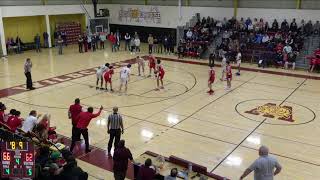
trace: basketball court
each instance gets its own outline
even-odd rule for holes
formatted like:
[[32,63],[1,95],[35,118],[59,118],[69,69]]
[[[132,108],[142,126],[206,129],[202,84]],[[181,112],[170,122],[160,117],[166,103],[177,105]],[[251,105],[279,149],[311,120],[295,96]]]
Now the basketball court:
[[[320,90],[319,76],[300,71],[288,71],[273,69],[267,69],[274,74],[266,72],[257,72],[255,65],[243,64],[248,70],[242,71],[241,76],[233,76],[232,90],[228,91],[224,90],[226,83],[218,80],[214,83],[215,95],[207,95],[208,66],[203,65],[207,62],[203,60],[178,60],[173,56],[165,56],[167,60],[162,61],[166,74],[164,82],[166,90],[154,91],[156,85],[155,79],[137,76],[137,65],[132,65],[132,74],[127,95],[102,91],[95,89],[95,68],[107,62],[114,63],[116,67],[122,66],[132,61],[135,56],[123,51],[112,54],[109,50],[92,53],[78,54],[76,47],[67,47],[64,55],[58,56],[55,49],[45,50],[40,54],[29,52],[19,55],[9,56],[8,60],[0,62],[1,97],[0,101],[7,105],[7,109],[14,108],[22,111],[22,116],[26,117],[30,110],[35,109],[40,113],[50,113],[52,117],[52,125],[57,126],[57,132],[66,137],[71,137],[71,124],[67,116],[68,107],[79,96],[83,105],[97,108],[101,105],[105,107],[103,115],[92,121],[89,127],[90,143],[96,149],[103,150],[107,149],[108,136],[106,126],[107,122],[106,118],[113,106],[118,106],[120,112],[124,117],[125,132],[122,137],[135,158],[146,151],[151,151],[166,156],[174,155],[207,167],[208,171],[233,179],[238,179],[242,173],[258,156],[257,150],[262,144],[269,147],[272,155],[276,156],[283,168],[282,172],[275,178],[283,180],[304,179],[320,179],[320,146],[318,138],[320,134],[319,114]],[[78,156],[79,165],[90,173],[90,179],[112,179],[112,173],[103,169],[92,163],[83,159],[97,159],[94,149],[89,155]],[[32,73],[34,84],[37,89],[33,91],[25,91],[23,87],[25,80],[23,72],[23,65],[26,57],[30,57],[34,65]],[[113,80],[116,91],[119,83],[118,76],[119,68],[117,68]],[[220,67],[215,67],[217,78],[221,75]]]

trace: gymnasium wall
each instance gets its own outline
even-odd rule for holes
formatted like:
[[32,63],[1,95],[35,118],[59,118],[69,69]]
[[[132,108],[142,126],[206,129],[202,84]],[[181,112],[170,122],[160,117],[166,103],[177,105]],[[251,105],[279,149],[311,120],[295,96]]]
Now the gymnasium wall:
[[51,32],[54,32],[56,28],[56,24],[68,22],[79,22],[81,25],[82,31],[85,31],[86,29],[86,18],[84,14],[66,14],[64,15],[51,15],[49,16],[50,24],[50,28]]
[[[178,6],[156,6],[158,8],[161,15],[161,23],[157,23],[149,22],[150,23],[143,22],[139,22],[121,19],[119,17],[119,11],[123,8],[124,10],[133,9],[139,9],[144,11],[149,9],[155,6],[134,5],[108,4],[100,5],[100,9],[102,7],[108,8],[110,11],[111,21],[110,19],[111,24],[129,25],[138,26],[163,27],[171,28],[175,28],[179,25],[183,25],[191,19],[196,13],[200,13],[203,18],[209,16],[221,20],[225,17],[230,18],[234,15],[234,8],[210,7],[198,7],[182,6],[180,14]],[[301,19],[309,20],[313,20],[313,22],[320,19],[320,10],[292,9],[272,9],[250,8],[238,8],[237,18],[243,17],[245,18],[249,17],[254,18],[262,18],[270,22],[271,22],[275,19],[281,20],[286,19],[290,21],[295,17],[300,24]]]
[[46,31],[45,18],[44,16],[30,16],[28,17],[9,17],[3,18],[4,30],[6,39],[7,38],[14,38],[14,41],[18,34],[19,35],[22,41],[26,43],[27,42],[34,42],[34,38],[37,33],[42,37],[42,33]]
[[[223,17],[231,18],[233,15],[234,9],[230,7],[225,8],[221,7],[205,7],[183,6],[179,10],[178,6],[153,6],[116,4],[100,4],[97,8],[108,8],[110,11],[110,20],[111,24],[125,25],[154,27],[171,28],[175,28],[179,25],[184,25],[197,13],[201,13],[201,16],[210,16],[219,19],[223,19]],[[277,9],[243,8],[238,8],[238,17],[252,17],[263,18],[266,20],[271,21],[275,18],[281,20],[285,18],[290,21],[292,18],[296,18],[300,22],[301,19],[309,20],[310,19],[314,21],[320,19],[320,10],[311,10],[303,9],[299,10],[293,9]],[[61,8],[61,6],[55,5],[48,5],[44,6],[0,6],[2,17],[34,16],[43,15],[83,14],[84,12],[80,5],[66,5]],[[119,14],[121,8],[126,10],[130,9],[137,9],[146,11],[153,7],[157,7],[161,15],[161,19],[160,23],[148,22],[139,22],[122,19],[120,21]],[[93,17],[93,7],[89,4],[85,6],[91,17]],[[318,3],[310,0],[303,0],[307,5],[311,3]],[[229,2],[231,0],[227,0],[223,3]],[[200,1],[203,3],[206,1],[202,0]],[[252,2],[259,0],[251,0]],[[270,0],[274,2],[276,0]],[[152,2],[151,0],[147,2]],[[141,0],[134,0],[137,1]]]

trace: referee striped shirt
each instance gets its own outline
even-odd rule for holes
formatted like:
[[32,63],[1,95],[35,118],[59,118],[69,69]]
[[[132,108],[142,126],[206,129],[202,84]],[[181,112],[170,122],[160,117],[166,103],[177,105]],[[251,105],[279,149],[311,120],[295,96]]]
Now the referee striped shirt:
[[110,114],[108,117],[108,123],[110,123],[110,129],[120,129],[121,127],[122,122],[122,118],[120,114],[116,113],[112,113],[114,114]]

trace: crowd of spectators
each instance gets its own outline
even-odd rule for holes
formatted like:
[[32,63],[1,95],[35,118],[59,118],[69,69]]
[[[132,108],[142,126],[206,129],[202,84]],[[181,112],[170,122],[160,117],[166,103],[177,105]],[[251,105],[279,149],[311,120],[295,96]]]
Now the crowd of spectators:
[[46,114],[45,115],[37,114],[37,111],[33,110],[30,112],[28,116],[24,119],[20,117],[21,112],[12,108],[9,113],[6,113],[6,105],[0,102],[0,130],[10,132],[25,138],[26,139],[32,140],[35,145],[35,157],[36,175],[34,179],[45,180],[53,180],[57,179],[62,180],[69,180],[71,179],[84,180],[88,179],[88,174],[78,167],[74,155],[68,150],[66,148],[61,150],[53,150],[49,147],[60,141],[55,131],[56,127],[50,127],[50,115]]
[[222,35],[222,42],[216,49],[219,55],[225,54],[230,60],[234,60],[237,51],[240,50],[246,59],[251,59],[251,57],[257,58],[258,66],[265,67],[271,65],[283,67],[287,69],[289,64],[292,64],[292,68],[295,69],[295,62],[296,58],[303,46],[304,37],[314,34],[318,35],[319,33],[320,25],[318,21],[313,25],[311,21],[305,23],[303,19],[299,26],[294,18],[290,24],[289,24],[285,18],[280,24],[276,19],[270,24],[262,19],[253,18],[253,22],[249,17],[245,21],[243,17],[239,20],[233,18],[229,20],[225,18],[222,22],[217,22],[218,30]]
[[208,49],[208,47],[212,42],[214,38],[217,34],[217,30],[215,29],[216,25],[215,26],[215,21],[213,18],[207,17],[208,18],[203,18],[200,22],[200,18],[193,27],[188,29],[184,34],[184,38],[180,40],[178,46],[177,50],[178,52],[179,58],[184,56],[198,58],[202,58],[203,53]]
[[218,39],[215,37],[221,37],[222,41],[218,43],[213,54],[217,57],[221,58],[224,54],[230,61],[235,61],[238,50],[243,54],[244,59],[253,59],[257,62],[259,66],[264,67],[270,66],[281,67],[287,69],[291,64],[293,69],[295,69],[295,61],[304,44],[304,38],[313,35],[320,35],[320,24],[317,20],[313,25],[312,21],[308,21],[307,23],[302,19],[299,25],[294,18],[290,23],[285,19],[281,22],[279,22],[275,19],[271,24],[260,17],[259,21],[257,18],[252,19],[250,18],[245,19],[243,18],[238,19],[234,18],[229,19],[225,18],[222,20],[216,20],[210,17],[204,18],[203,16],[202,20],[199,19],[195,26],[185,31],[184,38],[180,40],[177,49],[177,51],[179,58],[186,56],[193,57],[197,57],[201,58],[202,54],[213,41]]
[[311,21],[306,24],[302,21],[300,26],[298,26],[294,18],[290,24],[285,20],[280,24],[275,19],[271,26],[261,18],[259,21],[256,17],[253,21],[248,17],[245,21],[242,17],[239,21],[234,18],[226,21],[226,17],[222,22],[222,27],[220,28],[222,32],[222,43],[217,48],[219,55],[224,54],[231,60],[233,60],[238,49],[247,57],[253,56],[258,58],[258,64],[263,67],[270,65],[280,66],[288,69],[288,64],[292,64],[292,68],[295,69],[295,60],[299,52],[303,46],[303,38],[314,33],[312,32],[318,33],[318,31],[313,31]]

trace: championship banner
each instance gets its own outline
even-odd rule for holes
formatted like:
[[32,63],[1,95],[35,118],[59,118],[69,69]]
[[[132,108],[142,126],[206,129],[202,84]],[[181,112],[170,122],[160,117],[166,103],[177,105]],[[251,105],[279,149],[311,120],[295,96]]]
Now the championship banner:
[[118,18],[120,22],[124,22],[128,23],[129,22],[136,23],[155,24],[161,24],[161,14],[159,8],[155,6],[145,7],[138,7],[134,8],[130,7],[125,7],[121,6],[119,12]]

